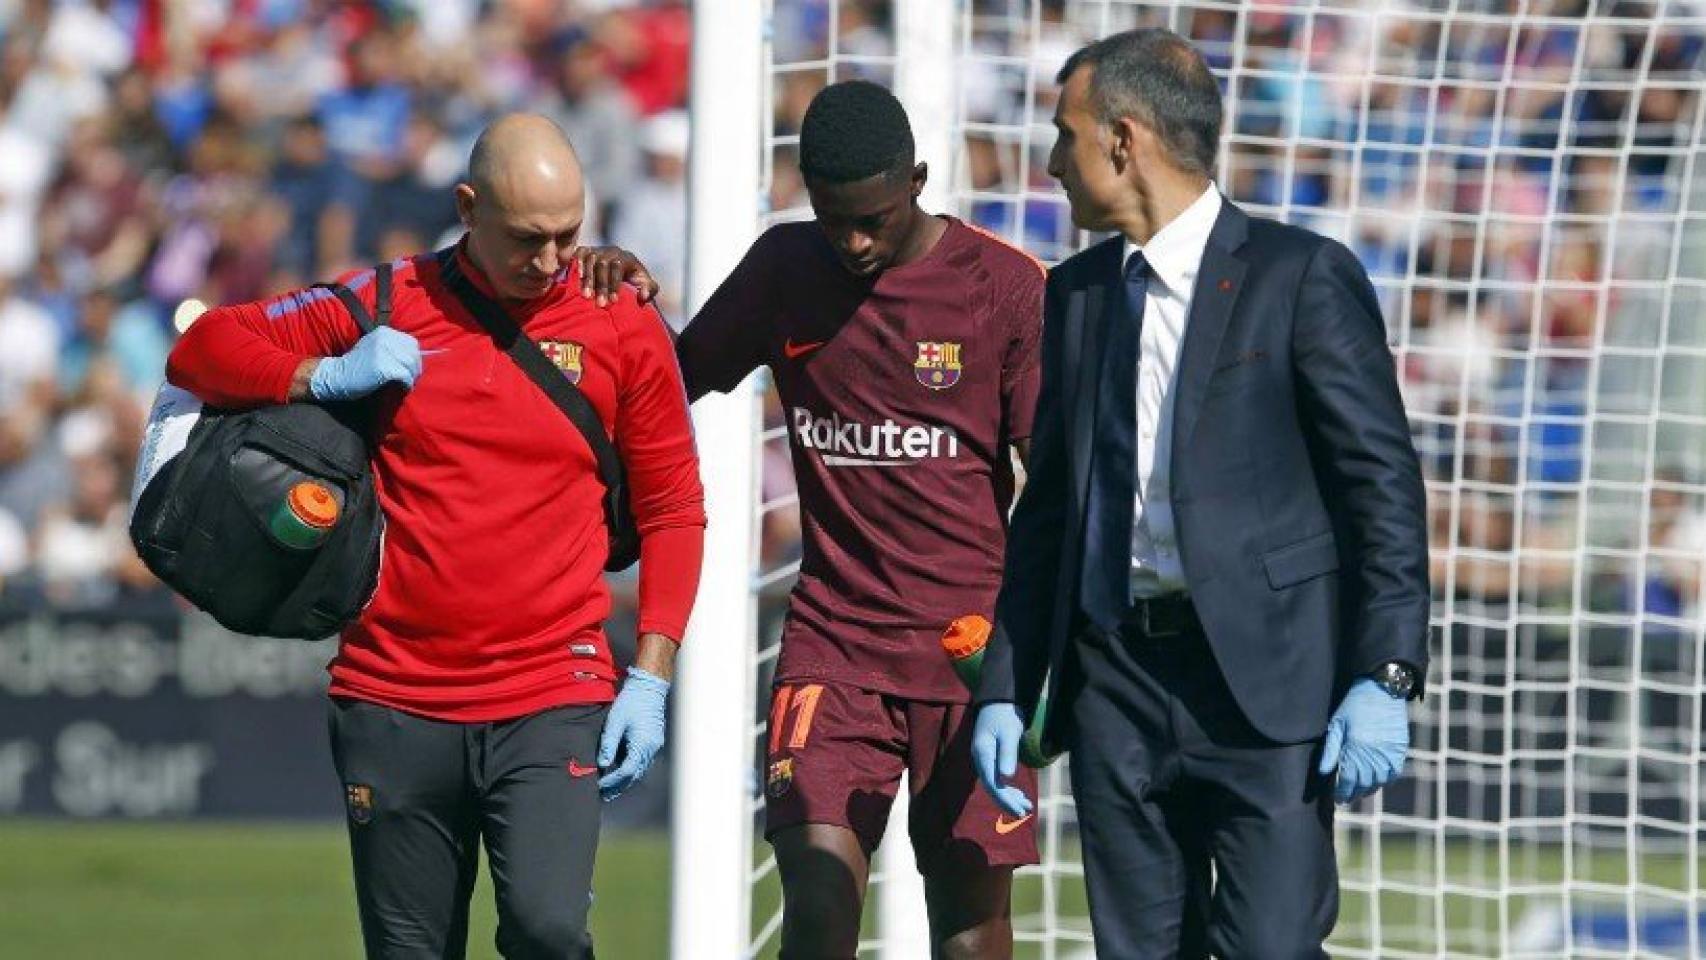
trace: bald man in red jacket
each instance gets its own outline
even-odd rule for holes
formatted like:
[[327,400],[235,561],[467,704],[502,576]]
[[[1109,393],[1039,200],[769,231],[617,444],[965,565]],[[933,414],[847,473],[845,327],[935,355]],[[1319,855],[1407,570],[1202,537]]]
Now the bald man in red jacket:
[[[572,258],[584,213],[580,164],[560,130],[539,116],[501,118],[481,135],[455,199],[468,233],[451,251],[424,254],[394,265],[393,321],[364,338],[337,299],[319,288],[209,311],[183,336],[168,359],[168,380],[221,408],[372,396],[376,404],[375,483],[387,522],[378,592],[345,633],[330,669],[332,747],[345,795],[363,930],[369,957],[461,957],[479,845],[487,846],[499,908],[498,949],[507,957],[591,957],[586,921],[601,804],[638,779],[664,741],[666,693],[698,580],[706,515],[685,396],[667,326],[627,288],[596,300],[583,296]],[[439,267],[447,258],[510,314],[590,400],[622,455],[641,544],[638,656],[620,682],[602,626],[612,606],[602,575],[608,548],[594,452],[558,409],[447,291]],[[343,280],[373,310],[372,270]]]

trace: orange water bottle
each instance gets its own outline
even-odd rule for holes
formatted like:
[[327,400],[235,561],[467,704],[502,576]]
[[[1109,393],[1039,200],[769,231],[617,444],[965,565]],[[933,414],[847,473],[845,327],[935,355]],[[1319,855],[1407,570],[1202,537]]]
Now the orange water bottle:
[[312,481],[301,481],[292,486],[284,499],[274,510],[269,523],[272,534],[282,543],[293,548],[305,550],[316,548],[322,544],[338,520],[340,506],[333,492],[325,485]]
[[[984,656],[992,629],[990,621],[977,613],[955,618],[941,639],[941,645],[956,673],[968,689],[975,695],[979,687]],[[1039,769],[1049,766],[1059,755],[1058,751],[1043,742],[1042,733],[1047,721],[1048,701],[1046,683],[1020,743],[1019,760],[1027,766]]]
[[941,639],[942,647],[960,680],[972,693],[976,694],[980,681],[983,658],[991,630],[991,623],[981,615],[970,614],[955,619]]

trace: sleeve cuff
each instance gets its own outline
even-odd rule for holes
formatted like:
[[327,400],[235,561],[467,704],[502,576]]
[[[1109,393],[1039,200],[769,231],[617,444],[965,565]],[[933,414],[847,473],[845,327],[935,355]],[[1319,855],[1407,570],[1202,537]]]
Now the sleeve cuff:
[[659,633],[680,644],[697,593],[703,550],[704,530],[703,526],[683,526],[659,529],[644,535],[641,546],[638,629],[642,633]]

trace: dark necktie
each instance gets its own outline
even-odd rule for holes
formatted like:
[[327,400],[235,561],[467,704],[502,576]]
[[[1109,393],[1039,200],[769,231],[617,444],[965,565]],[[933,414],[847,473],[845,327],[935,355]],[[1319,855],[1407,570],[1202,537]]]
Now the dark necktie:
[[1108,319],[1098,394],[1090,488],[1086,507],[1085,554],[1082,581],[1084,612],[1104,630],[1116,630],[1129,604],[1136,475],[1136,389],[1140,336],[1150,270],[1141,251],[1132,253],[1124,268],[1124,300]]

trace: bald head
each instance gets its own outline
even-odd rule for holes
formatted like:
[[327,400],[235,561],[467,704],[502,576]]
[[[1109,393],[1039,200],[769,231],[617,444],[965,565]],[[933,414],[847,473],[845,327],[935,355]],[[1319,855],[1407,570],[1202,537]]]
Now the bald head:
[[484,129],[474,144],[469,161],[469,182],[477,192],[495,191],[503,195],[518,188],[582,192],[580,163],[568,138],[556,123],[540,114],[514,113],[500,117]]
[[456,187],[458,214],[469,232],[469,248],[478,264],[501,294],[511,299],[532,299],[549,290],[551,280],[562,268],[577,243],[586,205],[581,167],[569,139],[555,123],[541,115],[520,113],[503,116],[488,126],[477,139],[470,156],[467,181]]

